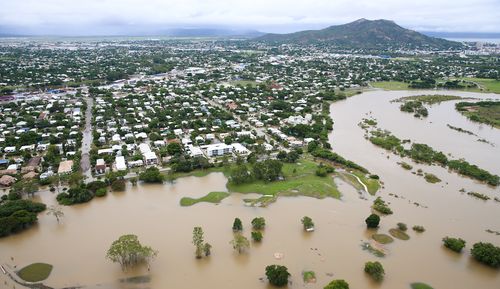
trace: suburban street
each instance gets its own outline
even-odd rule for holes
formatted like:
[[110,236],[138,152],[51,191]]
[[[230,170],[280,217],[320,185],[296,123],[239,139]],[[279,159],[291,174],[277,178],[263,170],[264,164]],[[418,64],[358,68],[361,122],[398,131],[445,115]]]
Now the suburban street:
[[83,132],[82,145],[81,152],[82,150],[81,162],[80,162],[82,173],[85,179],[83,180],[87,183],[93,180],[91,169],[90,158],[90,150],[92,143],[92,115],[93,99],[89,97],[86,98],[87,105],[87,109],[85,113],[85,127]]

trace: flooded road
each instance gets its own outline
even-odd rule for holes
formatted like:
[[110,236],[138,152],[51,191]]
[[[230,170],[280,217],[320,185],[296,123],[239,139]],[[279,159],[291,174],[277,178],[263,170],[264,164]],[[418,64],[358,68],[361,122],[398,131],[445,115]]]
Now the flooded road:
[[[500,134],[488,127],[470,122],[454,111],[452,102],[433,106],[427,119],[421,121],[399,111],[399,104],[389,103],[390,99],[405,96],[410,92],[373,91],[333,104],[330,111],[335,122],[332,138],[333,149],[340,154],[366,167],[384,181],[385,187],[379,194],[389,203],[395,214],[383,217],[379,230],[367,230],[364,220],[371,212],[373,197],[362,201],[355,189],[338,179],[336,181],[343,195],[341,200],[331,199],[320,200],[303,197],[283,197],[267,208],[245,207],[242,200],[248,195],[233,194],[218,205],[202,203],[189,207],[180,207],[179,202],[183,196],[200,197],[212,191],[226,191],[226,178],[219,172],[203,177],[190,177],[179,179],[173,184],[128,186],[126,192],[109,194],[104,198],[97,198],[86,204],[64,208],[65,217],[59,225],[53,216],[39,215],[39,224],[30,230],[0,240],[0,263],[22,266],[35,262],[53,263],[54,269],[46,284],[58,288],[81,285],[91,288],[249,288],[270,288],[265,280],[264,269],[268,264],[286,265],[292,275],[290,288],[322,288],[333,279],[346,279],[352,288],[409,288],[411,282],[425,282],[437,289],[499,288],[500,273],[471,260],[469,251],[473,243],[483,240],[500,246],[500,236],[485,232],[486,228],[500,232],[500,204],[492,200],[485,202],[459,192],[461,188],[500,197],[498,190],[459,176],[440,167],[414,165],[439,176],[444,182],[432,185],[395,164],[400,159],[373,145],[363,138],[364,131],[356,125],[371,112],[381,127],[390,130],[397,136],[424,143],[496,173],[500,173]],[[137,234],[141,242],[159,250],[159,255],[152,263],[150,272],[144,267],[123,273],[118,265],[105,260],[105,254],[110,244],[122,234]],[[409,229],[410,241],[397,240],[383,247],[388,255],[379,259],[360,247],[374,232],[385,233],[399,222],[405,222],[410,229],[413,225],[424,225],[426,232],[418,234]],[[245,236],[250,239],[250,220],[262,215],[267,223],[262,244],[252,243],[246,254],[237,255],[229,244],[233,234],[231,228],[234,218],[239,217],[243,222]],[[213,245],[212,256],[200,260],[194,259],[194,247],[191,243],[193,226],[203,226],[206,241]],[[378,260],[385,267],[386,277],[381,285],[373,283],[363,272],[364,262]],[[463,254],[458,255],[443,249],[441,239],[446,235],[464,238],[468,242]],[[474,138],[446,128],[446,123],[467,129],[494,143],[495,147],[478,142]],[[150,274],[150,283],[132,285],[116,281],[123,278]],[[306,214],[315,222],[316,232],[304,233],[300,220]],[[317,283],[304,285],[301,271],[316,271]],[[46,191],[39,198],[48,205],[55,203],[55,195]],[[1,275],[0,288],[12,288],[13,283]],[[283,253],[284,258],[280,260],[273,258],[276,252]]]

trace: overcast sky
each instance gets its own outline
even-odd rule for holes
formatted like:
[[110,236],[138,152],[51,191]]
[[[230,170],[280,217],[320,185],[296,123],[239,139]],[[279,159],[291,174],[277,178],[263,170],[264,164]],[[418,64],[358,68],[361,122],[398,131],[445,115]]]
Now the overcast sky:
[[375,19],[390,19],[407,28],[423,31],[488,32],[500,32],[500,0],[328,0],[163,0],[0,0],[0,33],[83,35],[150,33],[176,27],[189,28],[209,27],[243,29],[252,29],[268,32],[287,32],[346,23],[360,18]]

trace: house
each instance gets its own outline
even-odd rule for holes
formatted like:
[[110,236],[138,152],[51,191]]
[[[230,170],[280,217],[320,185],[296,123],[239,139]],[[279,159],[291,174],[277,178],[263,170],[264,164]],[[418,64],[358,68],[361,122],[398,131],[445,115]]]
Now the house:
[[8,146],[10,147],[5,147],[4,150],[5,153],[12,153],[16,152],[16,147],[14,146]]
[[95,169],[95,173],[98,174],[104,174],[106,169],[106,165],[104,159],[97,159]]
[[250,154],[250,152],[246,147],[239,143],[235,143],[231,144],[231,145],[233,149],[233,152],[239,155],[243,155],[242,156]]
[[202,148],[204,148],[206,150],[208,158],[209,157],[214,157],[232,153],[233,149],[234,148],[230,145],[227,145],[223,143],[218,143],[220,144],[215,144],[203,146]]
[[117,170],[119,171],[123,171],[127,169],[126,163],[125,162],[125,158],[122,156],[117,156],[115,159],[115,165]]
[[153,165],[158,163],[158,159],[155,153],[151,151],[150,151],[143,154],[145,163],[147,165]]
[[72,172],[73,161],[71,160],[68,160],[60,162],[58,169],[58,174],[67,174]]
[[189,155],[192,157],[203,157],[204,155],[200,147],[190,146],[188,147]]

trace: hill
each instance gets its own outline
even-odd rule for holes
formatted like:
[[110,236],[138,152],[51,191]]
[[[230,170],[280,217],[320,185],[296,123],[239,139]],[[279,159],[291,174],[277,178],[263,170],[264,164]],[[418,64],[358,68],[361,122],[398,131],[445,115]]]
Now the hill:
[[322,43],[328,43],[347,48],[368,48],[383,49],[392,47],[395,48],[418,48],[439,49],[458,48],[463,47],[461,43],[438,38],[431,37],[412,30],[406,29],[389,20],[372,20],[360,19],[353,22],[341,25],[331,26],[324,29],[303,31],[287,34],[269,34],[256,38],[256,40],[269,42],[307,44]]

